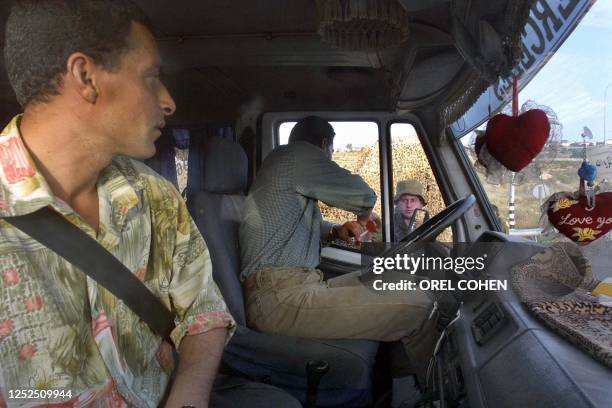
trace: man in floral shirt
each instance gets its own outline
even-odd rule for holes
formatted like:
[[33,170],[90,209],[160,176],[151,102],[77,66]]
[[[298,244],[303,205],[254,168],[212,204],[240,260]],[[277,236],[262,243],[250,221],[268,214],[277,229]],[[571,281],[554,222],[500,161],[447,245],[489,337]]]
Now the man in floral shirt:
[[[146,20],[128,0],[34,0],[21,2],[13,8],[6,29],[5,58],[9,78],[24,112],[12,120],[0,135],[0,218],[23,215],[48,205],[100,243],[140,279],[152,293],[177,314],[171,340],[182,355],[167,406],[206,406],[225,342],[229,339],[235,325],[212,278],[208,248],[190,217],[179,193],[166,181],[135,159],[151,157],[166,116],[173,114],[175,103],[160,79],[158,50]],[[156,406],[163,396],[172,367],[172,346],[165,342],[119,300],[78,269],[4,220],[0,220],[0,406],[36,406],[41,400],[15,398],[19,390],[59,390],[64,397],[49,400],[71,406]]]

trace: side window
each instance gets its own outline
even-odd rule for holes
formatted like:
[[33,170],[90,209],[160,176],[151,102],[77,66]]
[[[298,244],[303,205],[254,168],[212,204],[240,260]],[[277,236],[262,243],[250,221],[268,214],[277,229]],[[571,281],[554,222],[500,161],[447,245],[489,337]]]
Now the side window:
[[[378,197],[374,210],[378,215],[382,214],[381,207],[379,145],[379,127],[375,122],[351,121],[335,121],[330,123],[335,130],[333,160],[339,165],[355,174],[360,175],[372,189],[374,189]],[[321,211],[324,219],[339,224],[356,219],[352,213],[320,203]],[[279,144],[286,144],[295,122],[285,122],[279,125]],[[378,233],[372,237],[372,241],[382,241],[382,234]]]
[[[392,241],[398,242],[427,219],[437,214],[446,206],[424,150],[423,149],[414,127],[407,123],[393,123],[390,128],[392,161],[393,199],[392,223],[393,237]],[[452,242],[452,231],[449,227],[438,236],[438,241],[447,242]]]

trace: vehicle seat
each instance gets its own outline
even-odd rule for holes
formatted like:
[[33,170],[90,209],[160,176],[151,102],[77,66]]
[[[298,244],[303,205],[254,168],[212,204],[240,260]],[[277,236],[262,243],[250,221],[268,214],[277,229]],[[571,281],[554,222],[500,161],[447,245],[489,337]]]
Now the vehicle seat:
[[288,391],[304,403],[306,394],[306,363],[311,360],[325,360],[330,364],[330,371],[322,378],[318,395],[318,406],[367,406],[371,401],[372,373],[378,346],[378,342],[354,340],[321,340],[259,333],[246,327],[245,309],[242,286],[239,280],[240,268],[240,256],[238,232],[247,181],[247,158],[239,144],[220,138],[211,138],[203,148],[204,173],[203,178],[203,189],[188,200],[191,204],[191,213],[208,246],[212,260],[214,277],[238,326],[235,334],[226,348],[223,359],[229,367],[254,380],[271,383]]
[[155,143],[156,151],[154,156],[144,161],[147,165],[173,184],[178,190],[178,186],[175,162],[175,154],[174,150],[175,144],[171,129],[164,129],[161,135]]

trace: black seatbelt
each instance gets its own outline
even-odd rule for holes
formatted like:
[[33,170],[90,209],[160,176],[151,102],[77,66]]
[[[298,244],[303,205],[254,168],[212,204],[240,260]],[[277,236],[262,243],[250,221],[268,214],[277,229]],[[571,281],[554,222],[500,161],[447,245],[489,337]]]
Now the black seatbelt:
[[174,316],[157,297],[153,295],[139,279],[116,258],[95,240],[50,207],[44,207],[36,211],[25,215],[13,217],[7,217],[3,219],[27,234],[37,241],[53,251],[85,273],[122,301],[154,331],[164,339],[169,340],[171,332],[174,328]]

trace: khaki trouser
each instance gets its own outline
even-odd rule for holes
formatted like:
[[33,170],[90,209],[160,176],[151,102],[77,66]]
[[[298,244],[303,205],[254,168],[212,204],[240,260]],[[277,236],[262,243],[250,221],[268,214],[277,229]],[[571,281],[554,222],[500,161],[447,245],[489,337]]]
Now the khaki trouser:
[[401,340],[415,371],[421,370],[429,358],[438,334],[435,328],[435,318],[429,318],[433,309],[433,300],[424,291],[375,291],[360,282],[358,272],[323,281],[323,273],[317,269],[293,267],[276,267],[259,270],[245,282],[247,320],[250,327],[262,332],[303,337],[335,339],[362,339],[384,341]]

